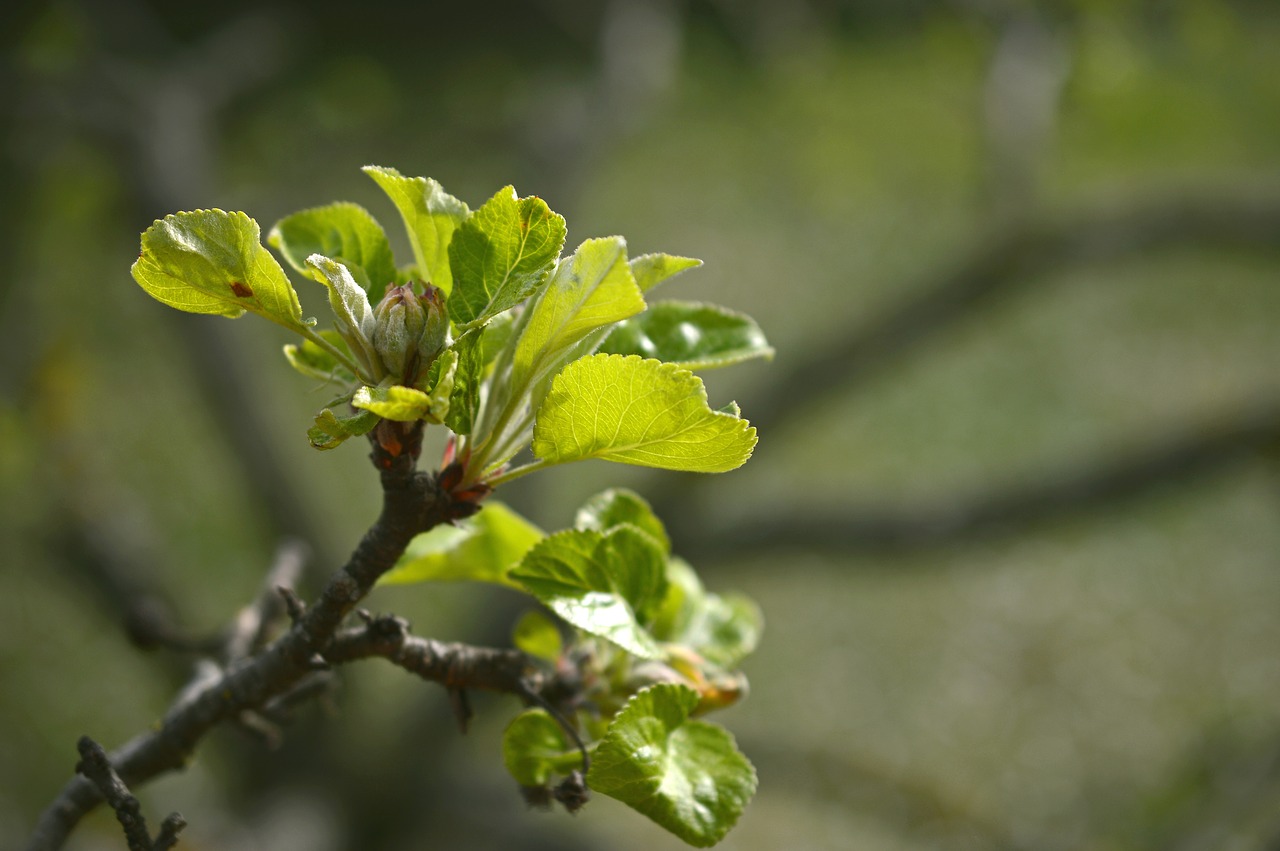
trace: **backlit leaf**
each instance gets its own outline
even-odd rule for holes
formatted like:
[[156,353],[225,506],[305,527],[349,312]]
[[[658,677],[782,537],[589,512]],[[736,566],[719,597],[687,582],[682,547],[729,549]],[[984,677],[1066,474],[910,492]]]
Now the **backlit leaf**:
[[502,503],[487,501],[480,512],[458,526],[440,526],[413,539],[394,568],[380,579],[380,584],[407,584],[429,581],[481,581],[521,587],[507,577],[507,573],[544,534],[538,528]]
[[[284,349],[285,357],[291,366],[303,375],[327,382],[333,382],[350,385],[356,379],[346,367],[339,363],[332,353],[309,339],[305,339],[299,344],[285,344]],[[336,331],[325,329],[317,333],[341,352],[350,354],[346,341]]]
[[498,192],[458,227],[448,247],[448,258],[453,277],[453,288],[449,297],[448,308],[451,319],[460,326],[481,323],[531,296],[545,280],[563,247],[566,231],[564,219],[550,210],[544,201],[536,197],[518,198],[513,187],[508,186]]
[[379,302],[387,285],[396,281],[397,272],[389,241],[383,229],[368,211],[354,203],[341,202],[297,212],[278,221],[268,235],[268,243],[277,249],[293,268],[313,279],[324,283],[322,276],[305,262],[311,254],[319,254],[334,259],[347,267],[358,284],[368,292],[371,303]]
[[467,205],[444,191],[438,182],[429,178],[404,176],[393,168],[366,166],[363,170],[383,189],[398,209],[406,227],[420,276],[447,295],[452,291],[454,276],[450,267],[448,248],[456,229],[469,214]]
[[682,272],[702,265],[702,261],[696,259],[656,253],[642,255],[631,260],[630,265],[634,278],[643,292],[647,292],[657,285]]
[[627,355],[633,354],[675,364],[693,370],[727,366],[757,357],[771,358],[774,352],[757,323],[748,316],[718,306],[692,302],[664,301],[653,304],[642,314],[619,323],[600,346],[599,352]]
[[237,317],[249,310],[289,328],[297,328],[303,323],[298,297],[280,266],[260,242],[259,224],[245,214],[214,209],[175,213],[157,221],[141,235],[141,253],[131,270],[136,281],[153,297],[167,305],[187,312]]
[[373,347],[372,340],[375,322],[374,313],[365,291],[356,283],[349,270],[339,262],[319,254],[312,254],[307,259],[307,264],[319,274],[319,280],[328,287],[330,305],[339,324],[339,331],[348,343],[351,351],[366,368],[380,367],[381,361]]
[[676,366],[634,356],[597,354],[571,363],[557,377],[537,414],[532,451],[539,458],[554,464],[596,458],[659,468],[704,472],[723,472],[738,467],[748,459],[756,442],[756,430],[738,416],[708,408],[703,382],[694,374]]

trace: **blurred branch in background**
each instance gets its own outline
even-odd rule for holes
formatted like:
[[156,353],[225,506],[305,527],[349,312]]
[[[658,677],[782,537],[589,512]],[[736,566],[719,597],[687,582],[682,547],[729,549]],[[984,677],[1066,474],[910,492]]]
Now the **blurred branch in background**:
[[[737,0],[614,1],[540,0],[533,7],[572,38],[551,44],[522,4],[413,10],[372,4],[357,28],[343,4],[168,8],[136,1],[82,9],[93,30],[88,57],[68,75],[15,81],[10,107],[18,124],[52,127],[3,165],[10,195],[48,191],[33,158],[50,139],[87,138],[119,174],[129,221],[216,202],[235,114],[252,110],[271,142],[244,147],[277,163],[235,166],[266,195],[282,192],[277,153],[313,136],[324,154],[376,159],[386,143],[412,153],[406,167],[472,169],[495,152],[545,194],[577,205],[629,142],[688,135],[698,148],[675,180],[719,162],[768,164],[740,174],[744,184],[766,176],[803,211],[800,223],[770,222],[789,251],[805,252],[805,229],[833,210],[853,217],[823,225],[874,243],[878,233],[855,218],[908,216],[945,206],[956,184],[975,194],[960,215],[985,222],[986,238],[899,289],[913,295],[832,338],[787,347],[743,402],[769,448],[799,438],[811,413],[929,358],[950,358],[948,331],[985,321],[1012,299],[1032,300],[1068,284],[1069,275],[1202,245],[1272,259],[1280,248],[1280,186],[1257,162],[1265,144],[1228,138],[1247,125],[1258,138],[1275,137],[1262,81],[1241,80],[1254,65],[1186,57],[1181,49],[1267,50],[1250,42],[1269,4],[1135,3],[1136,30],[1103,4],[1059,6],[971,0],[946,5],[942,20],[923,3]],[[1077,513],[1092,519],[1118,503],[1275,459],[1280,401],[1260,391],[1257,404],[1132,434],[1102,434],[1107,454],[1059,461],[912,504],[804,504],[801,479],[758,497],[770,514],[716,522],[705,479],[654,477],[642,488],[667,520],[682,552],[739,566],[756,552],[812,550],[846,570],[850,553],[935,549],[983,535],[1034,535],[1041,521]],[[218,741],[212,775],[224,796],[225,836],[286,823],[299,800],[311,832],[286,831],[271,847],[415,848],[425,837],[475,848],[565,847],[482,805],[511,792],[469,772],[443,700],[420,688],[384,733],[392,747],[365,746],[359,765],[334,734],[302,717],[273,754],[244,737]],[[798,824],[829,808],[894,825],[907,843],[1010,849],[1016,812],[990,809],[990,824],[934,789],[961,791],[924,752],[914,781],[814,749],[831,731],[815,730],[794,752],[758,732],[745,745],[761,761],[763,797],[780,796]],[[146,511],[144,498],[88,480],[74,459],[61,479],[40,482],[57,514],[36,530],[100,607],[134,624],[135,639],[205,646],[181,629],[196,604],[166,599],[148,537],[185,552],[163,532],[128,526]],[[235,510],[255,524],[265,547],[292,533],[321,548],[317,563],[334,564],[300,487],[276,457],[256,375],[229,352],[225,325],[158,310],[191,368],[205,420],[218,424],[212,453],[235,458]],[[1150,821],[1123,835],[1122,848],[1216,847],[1235,823],[1275,838],[1274,744],[1210,743],[1148,800]],[[0,399],[24,397],[58,341],[26,309],[57,275],[32,268],[0,280]],[[812,59],[812,86],[833,85],[809,107],[825,121],[839,99],[912,100],[850,115],[903,126],[883,135],[853,120],[816,128],[809,112],[780,109],[769,87]],[[301,72],[348,78],[355,101],[387,96],[394,117],[368,135],[327,138],[324,123],[356,121],[308,88]],[[1178,167],[1196,159],[1195,182],[1222,188],[1197,194],[1125,195],[1062,213],[1047,196],[1054,186],[1183,185]],[[792,256],[820,307],[859,284],[853,272]],[[856,198],[827,207],[777,145],[794,146],[796,162],[812,151],[820,175]],[[479,643],[506,646],[512,601],[501,596],[469,625]],[[709,191],[663,183],[663,161],[620,159],[666,198],[660,214],[681,218],[669,201]],[[767,265],[769,251],[745,244],[756,231],[703,224],[686,215],[683,224]],[[72,432],[36,410],[24,450],[46,458]],[[850,668],[831,670],[830,699],[856,715],[853,691],[866,685]],[[892,148],[922,126],[975,134],[972,153],[963,137]],[[812,623],[766,602],[773,642]],[[1074,121],[1092,138],[1087,167],[1061,155]],[[722,97],[784,129],[745,140],[761,123],[707,106]],[[1213,132],[1233,145],[1196,148],[1195,129],[1238,114],[1249,118]],[[688,82],[707,90],[686,102],[715,114],[704,126],[681,125]],[[694,216],[768,216],[697,197]],[[913,650],[840,645],[840,653],[884,653],[895,666]],[[758,675],[785,690],[796,659]],[[1147,719],[1106,716],[1102,732],[1145,726]],[[844,182],[843,170],[884,170],[887,179]],[[934,230],[900,250],[932,257]],[[909,85],[937,85],[931,73],[953,81],[913,100]],[[868,138],[823,139],[836,128],[869,130]],[[818,595],[831,596],[833,572],[810,579]],[[1027,697],[996,686],[984,698],[992,703]],[[947,126],[921,121],[927,115],[971,113]],[[767,159],[741,156],[750,145],[775,146]],[[940,698],[931,719],[963,715]],[[358,681],[345,698],[349,715],[359,712]],[[1168,147],[1192,152],[1150,165]],[[1122,794],[1113,806],[1129,815],[1134,800]],[[1135,110],[1124,86],[1148,95]],[[997,650],[1021,640],[1011,628]],[[1046,760],[1029,781],[1058,767]],[[892,731],[910,727],[895,712]],[[200,502],[192,511],[226,511]]]
[[[1025,222],[991,238],[965,258],[930,275],[924,284],[903,288],[916,294],[852,332],[825,340],[775,366],[754,396],[753,422],[764,434],[797,429],[814,406],[927,352],[932,338],[1019,292],[1053,286],[1067,270],[1121,262],[1149,254],[1195,246],[1268,253],[1280,253],[1280,194],[1253,187],[1203,197],[1111,202],[1072,215]],[[1135,446],[1132,456],[1071,463],[1071,470],[1029,472],[1019,477],[1028,484],[986,494],[938,497],[936,509],[884,512],[797,505],[791,510],[738,521],[731,535],[697,513],[698,493],[704,482],[688,477],[676,484],[657,480],[648,492],[692,552],[726,545],[738,551],[792,547],[844,551],[940,543],[994,527],[1012,531],[1035,519],[1095,505],[1244,458],[1277,439],[1277,408],[1263,404],[1228,423],[1170,425],[1147,446]]]
[[1280,458],[1280,399],[1225,420],[1205,423],[1178,434],[1175,428],[1114,457],[1024,476],[1023,482],[981,493],[940,498],[931,506],[903,508],[800,506],[736,520],[731,527],[704,528],[692,541],[691,553],[718,557],[786,551],[838,554],[901,551],[954,544],[974,538],[1027,534],[1031,525],[1074,515],[1096,516],[1122,502],[1148,496],[1159,490],[1196,483],[1211,475],[1224,474],[1235,466]]

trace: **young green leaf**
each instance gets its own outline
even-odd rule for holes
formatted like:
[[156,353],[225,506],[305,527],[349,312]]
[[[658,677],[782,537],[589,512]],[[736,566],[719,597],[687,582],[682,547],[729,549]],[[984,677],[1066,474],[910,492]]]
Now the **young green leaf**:
[[141,237],[141,254],[131,269],[134,279],[147,293],[162,303],[187,312],[237,317],[249,310],[295,331],[303,324],[299,300],[280,265],[261,244],[259,224],[244,213],[213,209],[176,213],[156,221]]
[[608,535],[592,531],[566,530],[545,538],[529,550],[509,575],[563,619],[582,630],[609,640],[631,653],[646,658],[659,658],[660,652],[653,640],[641,625],[637,613],[653,607],[665,592],[665,558],[656,543],[646,535],[628,527],[621,527]]
[[656,253],[642,255],[630,261],[631,270],[636,281],[643,292],[647,292],[659,284],[687,270],[701,266],[703,262],[696,259]]
[[534,429],[533,452],[538,458],[552,464],[594,458],[659,468],[703,472],[724,472],[742,465],[750,456],[756,442],[756,431],[743,418],[709,409],[702,381],[693,373],[659,361],[630,356],[598,354],[570,363],[556,378],[537,415]]
[[613,488],[594,495],[578,511],[575,520],[575,528],[607,532],[623,524],[629,524],[650,535],[661,547],[664,553],[670,553],[671,544],[665,528],[646,500],[634,491],[623,488]]
[[513,629],[513,643],[520,651],[553,663],[559,658],[563,650],[563,641],[560,631],[552,621],[540,612],[532,610],[522,615]]
[[[517,325],[518,338],[514,348],[496,367],[503,381],[497,382],[481,420],[479,434],[491,440],[492,453],[486,461],[500,464],[525,446],[534,411],[548,390],[551,377],[567,363],[585,352],[579,350],[585,339],[609,325],[644,310],[644,301],[626,263],[626,242],[619,237],[583,241],[570,259],[559,262],[547,285],[532,300]],[[598,338],[589,345],[593,350]]]
[[457,435],[471,434],[475,413],[479,405],[481,380],[485,363],[483,357],[483,338],[490,333],[491,326],[477,327],[462,335],[450,349],[457,354],[458,361],[454,373],[453,386],[445,423]]
[[379,385],[375,386],[363,386],[356,391],[352,398],[352,406],[370,411],[385,419],[401,422],[412,422],[426,418],[430,415],[432,400],[428,394],[417,389],[400,385]]
[[709,662],[724,669],[732,669],[755,650],[763,630],[763,616],[755,602],[743,595],[731,594],[722,596],[706,591],[694,570],[680,558],[671,558],[667,563],[665,596],[649,626],[650,633],[664,643],[689,648]]
[[339,330],[360,363],[373,375],[380,377],[384,371],[372,341],[375,324],[375,316],[365,291],[356,283],[349,270],[342,264],[330,258],[314,253],[307,258],[307,264],[319,274],[319,280],[328,286],[330,305],[339,324]]
[[[303,375],[323,381],[349,385],[355,381],[355,377],[331,352],[309,339],[305,339],[299,344],[285,344],[284,355],[291,366]],[[326,329],[317,332],[319,336],[328,342],[336,349],[349,357],[350,353],[346,341],[335,331]]]
[[544,709],[534,708],[521,713],[508,725],[503,737],[503,758],[509,773],[522,785],[528,787],[544,787],[554,776],[566,774],[582,766],[582,754],[569,739],[560,724]]
[[429,581],[451,581],[464,580],[490,582],[520,588],[507,575],[508,569],[515,565],[544,534],[537,527],[501,503],[488,501],[480,512],[460,527],[442,526],[414,538],[394,568],[380,579],[380,584],[407,584]]
[[523,386],[537,380],[540,371],[558,364],[559,357],[591,331],[638,314],[645,309],[645,303],[626,262],[626,242],[620,237],[584,240],[570,259],[558,265],[548,284],[531,304],[529,318],[523,327],[514,352],[513,382]]
[[313,448],[327,450],[335,448],[350,437],[364,435],[373,429],[382,418],[370,411],[363,411],[351,416],[339,417],[329,408],[325,408],[315,418],[316,425],[308,430],[308,437]]
[[700,701],[697,691],[679,684],[658,684],[637,693],[617,715],[595,750],[587,776],[588,787],[631,806],[686,842],[697,847],[709,847],[720,841],[736,822],[757,788],[756,770],[737,748],[732,736],[721,727],[688,718]]
[[464,327],[483,323],[493,316],[516,305],[534,293],[544,282],[563,247],[566,231],[564,219],[550,210],[545,202],[535,196],[518,198],[513,187],[508,186],[498,192],[459,226],[448,246],[448,258],[453,277],[453,286],[448,303],[449,314],[455,323]]
[[619,323],[600,346],[599,352],[627,355],[633,354],[675,364],[693,370],[727,366],[758,357],[772,358],[774,352],[757,323],[746,315],[713,305],[691,302],[665,301],[653,304],[642,314]]
[[448,247],[456,230],[470,212],[466,204],[445,192],[437,181],[428,178],[403,176],[396,169],[367,165],[363,170],[383,189],[398,209],[408,232],[419,275],[448,295],[452,291],[454,276],[450,267]]
[[279,251],[288,263],[299,272],[322,283],[325,279],[305,261],[313,253],[332,258],[347,267],[358,284],[367,291],[371,304],[380,300],[386,287],[397,279],[397,271],[388,238],[379,223],[364,208],[352,203],[341,202],[301,211],[278,221],[268,235],[268,243]]

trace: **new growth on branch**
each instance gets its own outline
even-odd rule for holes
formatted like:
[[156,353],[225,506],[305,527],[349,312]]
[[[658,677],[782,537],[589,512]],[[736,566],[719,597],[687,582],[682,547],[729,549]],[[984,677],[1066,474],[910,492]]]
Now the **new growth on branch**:
[[[124,790],[184,765],[207,731],[304,693],[307,678],[341,664],[378,657],[450,689],[465,725],[468,688],[512,693],[525,705],[503,734],[504,763],[530,803],[578,810],[593,791],[618,799],[694,846],[713,846],[733,826],[756,789],[756,772],[727,731],[698,717],[744,697],[747,680],[737,668],[759,641],[763,622],[757,605],[741,595],[711,593],[677,554],[661,521],[638,493],[610,488],[580,507],[568,528],[548,534],[489,496],[501,484],[551,466],[593,458],[665,469],[713,473],[733,470],[750,458],[757,434],[732,402],[713,409],[697,371],[773,355],[763,333],[752,318],[714,304],[669,300],[646,304],[650,290],[701,262],[660,253],[630,258],[622,236],[588,239],[565,257],[566,222],[537,197],[521,197],[508,185],[474,211],[433,180],[370,165],[364,170],[388,195],[405,225],[414,257],[398,265],[385,232],[369,211],[341,202],[289,215],[270,229],[267,241],[296,273],[327,288],[333,328],[305,317],[286,271],[262,243],[259,225],[245,213],[203,210],[170,214],[145,231],[132,275],[149,295],[179,310],[233,318],[253,312],[299,335],[283,352],[290,366],[333,390],[306,435],[314,448],[328,450],[365,435],[384,490],[381,515],[315,600],[305,605],[286,588],[288,618],[241,659],[187,687],[160,723],[96,762],[99,780],[77,775],[46,811],[28,848],[55,849],[108,788]],[[537,604],[513,627],[513,648],[479,648],[416,637],[402,619],[356,609],[375,585],[458,580],[497,583],[526,593]],[[429,471],[417,469],[427,427],[447,430],[445,455]],[[111,800],[130,800],[129,824],[143,825],[137,803],[126,791]]]

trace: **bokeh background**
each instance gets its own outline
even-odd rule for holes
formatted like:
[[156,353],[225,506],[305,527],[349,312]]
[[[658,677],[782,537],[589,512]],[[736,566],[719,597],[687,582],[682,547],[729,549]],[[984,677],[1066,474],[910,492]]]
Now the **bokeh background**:
[[[707,377],[713,403],[736,399],[762,433],[756,457],[738,473],[707,478],[580,464],[514,483],[501,496],[548,529],[567,525],[581,500],[610,483],[648,494],[712,588],[752,594],[769,620],[747,701],[720,716],[760,768],[760,791],[724,849],[1277,849],[1280,841],[1280,7],[1270,0],[952,0],[548,0],[477,3],[117,3],[21,5],[6,13],[0,192],[0,540],[0,846],[16,846],[71,771],[80,733],[114,746],[155,720],[191,672],[191,657],[136,648],[126,627],[149,615],[207,635],[256,594],[276,547],[292,537],[310,542],[311,584],[335,568],[376,513],[376,484],[359,445],[316,454],[304,435],[323,394],[284,366],[274,325],[179,315],[148,299],[128,277],[140,230],[168,211],[214,206],[247,211],[266,227],[290,211],[342,199],[365,204],[398,238],[395,212],[358,167],[372,162],[435,178],[474,207],[509,181],[568,217],[571,241],[620,232],[635,252],[667,251],[707,261],[659,295],[717,301],[755,314],[779,355]],[[273,752],[242,731],[218,730],[187,772],[141,790],[153,819],[176,808],[191,822],[180,847],[196,849],[669,849],[681,843],[613,801],[596,799],[579,817],[527,811],[503,771],[498,742],[514,701],[479,697],[473,731],[460,737],[440,690],[376,663],[345,671],[339,691],[300,715]],[[420,634],[502,644],[522,602],[488,587],[416,587],[379,590],[372,606],[408,615]],[[110,814],[96,813],[73,838],[77,850],[123,847]],[[306,308],[323,310],[316,288],[300,283]]]

